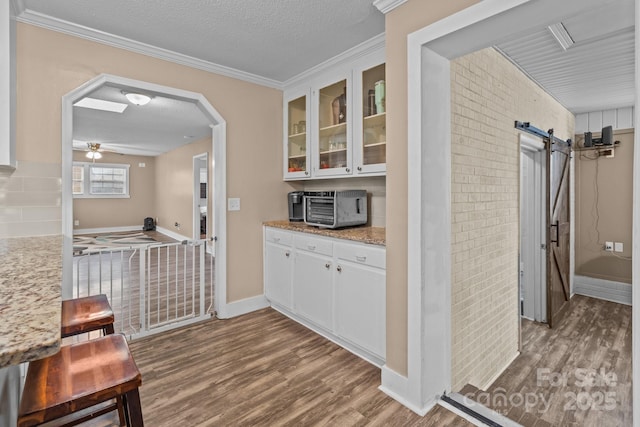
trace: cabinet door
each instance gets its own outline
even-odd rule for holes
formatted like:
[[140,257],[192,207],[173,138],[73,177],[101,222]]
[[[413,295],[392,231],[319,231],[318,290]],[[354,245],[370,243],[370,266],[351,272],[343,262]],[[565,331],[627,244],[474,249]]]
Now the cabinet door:
[[284,132],[285,138],[284,145],[284,175],[285,179],[298,179],[310,177],[310,173],[311,169],[309,160],[310,156],[309,143],[310,139],[307,131],[309,104],[309,91],[303,91],[290,93],[285,101],[285,117]]
[[315,176],[337,176],[351,174],[352,157],[351,128],[351,108],[350,77],[345,78],[314,91],[317,122],[317,149],[314,153],[313,167]]
[[303,251],[297,251],[296,255],[293,278],[294,288],[294,306],[295,312],[301,316],[326,329],[332,330],[332,283],[333,263],[332,258]]
[[266,242],[265,247],[264,276],[265,274],[265,294],[270,301],[288,309],[292,309],[292,261],[293,257],[291,248],[272,244]]
[[355,93],[357,98],[354,111],[355,119],[354,134],[354,163],[356,174],[378,174],[386,172],[386,147],[387,143],[386,132],[386,102],[385,63],[374,65],[366,63],[356,70],[354,76]]
[[384,359],[386,352],[386,320],[385,289],[385,271],[380,269],[372,268],[346,262],[340,262],[336,267],[337,272],[336,287],[336,322],[337,334],[342,338],[353,343],[366,350]]

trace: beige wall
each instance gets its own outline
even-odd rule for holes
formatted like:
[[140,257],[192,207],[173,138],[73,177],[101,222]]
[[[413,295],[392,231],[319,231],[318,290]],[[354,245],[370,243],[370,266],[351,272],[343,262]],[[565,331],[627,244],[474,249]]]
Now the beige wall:
[[503,370],[517,353],[519,339],[518,296],[519,210],[519,170],[520,158],[519,131],[514,128],[514,120],[527,121],[543,129],[554,128],[555,135],[563,139],[571,138],[574,132],[574,116],[494,49],[488,48],[451,61],[452,131],[452,382],[452,390],[460,390],[467,382],[481,388]]
[[[149,216],[153,217],[155,213],[155,193],[154,189],[155,171],[155,158],[146,156],[134,156],[103,152],[103,156],[99,163],[129,164],[129,198],[74,198],[73,205],[74,220],[79,221],[79,226],[74,225],[74,229],[138,226],[142,229],[144,218]],[[85,152],[79,151],[74,151],[73,156],[74,161],[83,162],[91,161],[85,157]],[[139,167],[139,163],[144,163],[145,167]]]
[[[164,228],[189,238],[193,238],[193,189],[194,185],[193,156],[208,153],[210,163],[212,146],[211,138],[207,138],[181,147],[156,157],[156,172],[155,181],[156,207],[155,214],[158,219],[157,225]],[[208,201],[207,211],[212,213],[211,202],[211,197]],[[211,183],[211,169],[209,166],[209,175],[208,182]],[[176,221],[180,224],[179,228],[175,226]]]
[[407,35],[456,12],[475,4],[478,0],[455,0],[447,1],[425,0],[409,0],[386,15],[386,40],[387,138],[389,142],[387,150],[386,209],[387,287],[387,338],[386,365],[391,369],[406,376],[407,369],[407,159]]
[[[585,276],[631,284],[632,274],[631,252],[632,236],[632,201],[633,147],[634,133],[633,129],[614,131],[614,139],[622,142],[615,149],[614,158],[598,157],[596,151],[576,151],[575,184],[575,231],[575,256],[576,274]],[[605,241],[622,242],[624,253],[610,253],[603,250]],[[576,135],[576,141],[581,141],[584,135]],[[594,137],[600,137],[600,133],[593,133]]]
[[[282,181],[282,95],[280,91],[168,62],[18,22],[17,35],[17,138],[16,157],[20,163],[17,173],[21,173],[20,164],[52,164],[54,169],[59,169],[61,161],[61,97],[102,73],[106,73],[202,93],[227,122],[227,192],[230,197],[241,197],[242,211],[227,213],[228,282],[228,302],[262,294],[262,220],[287,217],[286,203],[272,203],[280,198],[292,187]],[[58,197],[53,214],[59,215],[59,188],[42,197]]]

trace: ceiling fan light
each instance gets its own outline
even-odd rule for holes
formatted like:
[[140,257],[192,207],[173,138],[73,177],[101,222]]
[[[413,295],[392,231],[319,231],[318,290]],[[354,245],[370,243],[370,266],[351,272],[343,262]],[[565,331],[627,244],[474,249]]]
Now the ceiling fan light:
[[138,93],[133,93],[124,91],[122,92],[131,103],[136,105],[141,106],[148,104],[151,100],[150,96]]
[[102,154],[100,152],[96,151],[90,151],[86,153],[86,157],[93,160],[102,158]]

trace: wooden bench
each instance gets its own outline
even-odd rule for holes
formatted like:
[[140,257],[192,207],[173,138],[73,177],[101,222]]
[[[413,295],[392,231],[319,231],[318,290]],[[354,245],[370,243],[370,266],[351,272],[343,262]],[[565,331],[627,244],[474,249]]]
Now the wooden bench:
[[62,302],[61,337],[63,338],[102,329],[105,335],[114,334],[114,313],[105,294],[66,300]]
[[66,425],[76,424],[117,409],[117,400],[121,399],[124,406],[125,421],[127,426],[138,427],[143,426],[143,421],[138,388],[141,384],[141,375],[130,352],[126,339],[121,335],[113,334],[63,347],[57,354],[30,363],[21,400],[17,425],[21,427],[38,425],[45,422],[58,419],[96,405],[116,399],[116,402],[101,408],[97,411]]

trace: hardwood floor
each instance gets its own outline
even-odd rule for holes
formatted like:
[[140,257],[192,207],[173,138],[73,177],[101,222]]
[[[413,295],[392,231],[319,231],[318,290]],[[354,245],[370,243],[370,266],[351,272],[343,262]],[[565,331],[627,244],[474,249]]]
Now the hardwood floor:
[[[214,320],[131,342],[130,347],[144,380],[140,391],[145,424],[149,426],[309,426],[313,425],[356,426],[469,426],[473,425],[438,406],[425,417],[420,417],[377,389],[380,383],[380,370],[374,366],[273,310],[264,310],[228,320]],[[92,426],[112,425],[115,415],[110,414],[92,422]]]
[[[213,320],[131,342],[130,347],[144,380],[140,391],[145,424],[149,426],[236,426],[240,425],[289,426],[329,425],[346,426],[471,426],[468,422],[438,406],[424,417],[420,417],[379,391],[380,370],[270,308],[243,316],[226,320]],[[493,384],[481,402],[527,426],[631,426],[631,307],[583,297],[575,296],[563,324],[553,330],[526,320],[523,324],[523,352]],[[601,382],[615,380],[615,384],[583,385],[587,374],[602,373]],[[109,414],[91,422],[91,426],[111,426],[118,416]],[[516,397],[537,396],[536,405],[528,407]]]
[[582,296],[574,296],[571,301],[571,307],[562,323],[556,328],[550,329],[545,325],[523,320],[522,328],[523,352],[477,401],[527,426],[540,425],[535,423],[538,418],[554,426],[583,426],[604,427],[631,426],[632,405],[631,396],[632,385],[631,320],[632,307]]

